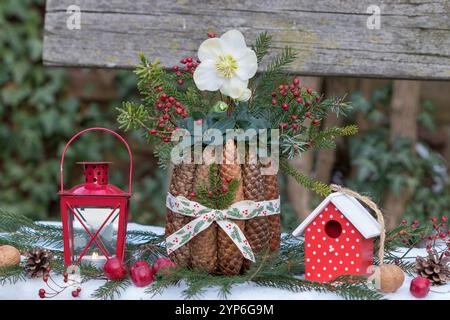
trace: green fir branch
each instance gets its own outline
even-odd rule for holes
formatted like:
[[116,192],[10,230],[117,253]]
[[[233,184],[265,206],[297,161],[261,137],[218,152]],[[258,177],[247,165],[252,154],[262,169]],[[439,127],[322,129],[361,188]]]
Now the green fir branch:
[[312,144],[315,149],[332,149],[336,147],[335,138],[338,136],[348,136],[357,134],[359,128],[355,125],[349,125],[341,128],[337,127],[329,128],[324,130],[317,133],[311,137]]
[[6,266],[0,267],[0,286],[3,286],[7,284],[14,284],[19,281],[25,280],[26,278],[26,273],[23,267],[22,267],[18,265],[15,265],[11,266]]
[[125,280],[118,281],[114,281],[110,280],[95,290],[93,294],[92,295],[93,298],[97,299],[108,300],[112,300],[116,298],[120,298],[121,295],[125,289],[131,285],[131,283],[129,279],[123,279]]
[[260,63],[262,59],[268,52],[270,48],[272,38],[271,34],[270,36],[267,32],[261,32],[256,39],[253,49],[255,51],[258,63]]
[[331,192],[331,187],[324,183],[315,180],[305,175],[290,165],[287,159],[281,157],[280,162],[280,169],[286,174],[292,177],[300,184],[306,188],[322,196],[328,196]]

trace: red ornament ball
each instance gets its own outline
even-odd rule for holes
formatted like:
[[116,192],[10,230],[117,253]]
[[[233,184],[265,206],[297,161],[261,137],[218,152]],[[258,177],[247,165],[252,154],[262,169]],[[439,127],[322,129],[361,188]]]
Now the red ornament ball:
[[413,296],[417,298],[423,298],[428,295],[428,294],[430,290],[430,281],[428,278],[422,277],[415,277],[411,282],[410,287],[410,291]]
[[103,270],[106,277],[110,280],[122,280],[126,276],[127,272],[126,268],[123,262],[117,258],[114,258],[116,257],[108,259],[108,260],[103,267]]
[[176,264],[169,259],[162,257],[161,257],[157,259],[152,266],[153,273],[156,274],[161,270],[164,274],[170,274],[170,272],[169,270],[176,267]]
[[140,287],[144,287],[148,285],[153,281],[154,275],[154,274],[151,267],[144,261],[137,261],[131,266],[130,273],[131,279],[135,286]]

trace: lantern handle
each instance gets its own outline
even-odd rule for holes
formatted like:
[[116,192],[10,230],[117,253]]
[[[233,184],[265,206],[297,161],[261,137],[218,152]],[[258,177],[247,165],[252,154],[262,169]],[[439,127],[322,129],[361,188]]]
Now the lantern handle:
[[98,127],[93,127],[81,131],[74,135],[67,143],[64,149],[61,157],[60,166],[60,192],[63,193],[64,191],[64,159],[68,148],[71,143],[79,136],[87,132],[94,131],[101,131],[110,133],[116,136],[120,140],[122,141],[126,148],[128,152],[129,156],[129,175],[128,192],[131,196],[132,192],[132,182],[133,160],[131,150],[129,145],[123,137],[114,131],[106,128]]

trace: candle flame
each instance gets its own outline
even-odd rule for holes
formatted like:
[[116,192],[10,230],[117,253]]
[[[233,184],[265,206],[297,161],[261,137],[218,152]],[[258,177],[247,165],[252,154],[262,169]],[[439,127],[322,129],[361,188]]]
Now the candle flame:
[[97,259],[98,257],[98,253],[97,252],[93,252],[92,257],[92,259]]

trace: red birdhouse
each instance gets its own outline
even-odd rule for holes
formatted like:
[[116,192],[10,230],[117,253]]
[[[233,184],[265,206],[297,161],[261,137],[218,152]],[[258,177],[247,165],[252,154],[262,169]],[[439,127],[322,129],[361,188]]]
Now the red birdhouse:
[[330,195],[294,230],[293,235],[298,237],[304,232],[305,256],[305,279],[313,281],[326,282],[332,280],[341,275],[359,275],[366,276],[370,274],[369,267],[373,265],[374,237],[380,235],[380,225],[362,205],[359,201],[348,195],[338,192]]

